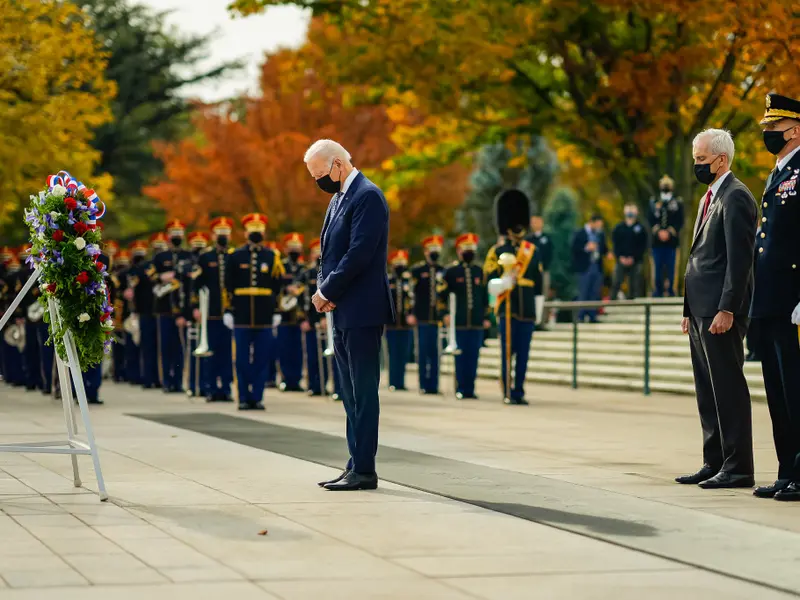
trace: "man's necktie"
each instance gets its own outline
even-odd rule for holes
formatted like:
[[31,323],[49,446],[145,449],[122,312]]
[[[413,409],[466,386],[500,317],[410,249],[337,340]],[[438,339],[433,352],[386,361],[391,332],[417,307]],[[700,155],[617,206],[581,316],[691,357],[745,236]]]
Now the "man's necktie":
[[702,224],[706,220],[712,196],[712,191],[709,189],[706,195],[703,210],[703,214],[701,222]]
[[331,218],[333,218],[335,214],[338,207],[339,201],[341,196],[341,192],[337,192],[334,196],[331,207]]

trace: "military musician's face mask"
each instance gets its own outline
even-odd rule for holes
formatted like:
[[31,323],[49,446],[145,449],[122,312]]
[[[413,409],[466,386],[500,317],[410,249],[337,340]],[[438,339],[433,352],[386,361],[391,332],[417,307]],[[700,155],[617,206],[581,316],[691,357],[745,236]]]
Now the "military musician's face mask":
[[431,263],[435,263],[439,260],[440,254],[438,251],[431,251],[428,255],[429,259]]
[[248,235],[248,239],[251,243],[255,244],[259,244],[263,241],[264,237],[262,233],[260,232],[250,232]]
[[292,251],[288,253],[289,258],[294,262],[297,262],[300,257],[300,252],[294,251]]
[[[338,193],[341,189],[341,181],[334,181],[331,176],[332,170],[336,166],[334,162],[328,174],[315,180],[318,186],[322,191],[331,194]],[[341,167],[340,169],[340,175],[341,173]]]
[[472,250],[466,250],[462,252],[461,256],[463,261],[468,264],[473,262],[475,258],[475,252]]
[[144,261],[144,256],[138,255],[136,255],[132,257],[132,261],[133,265],[137,265]]
[[183,241],[183,237],[179,236],[174,236],[170,238],[171,242],[174,247],[179,247],[182,245]]
[[625,212],[625,218],[631,220],[635,220],[638,216],[639,215],[635,212],[629,211],[630,212]]
[[228,236],[226,235],[218,235],[217,238],[217,244],[222,247],[227,247],[228,243]]
[[777,155],[784,149],[788,142],[784,136],[786,131],[790,131],[793,127],[781,131],[773,130],[765,130],[763,133],[763,138],[766,149],[773,155]]

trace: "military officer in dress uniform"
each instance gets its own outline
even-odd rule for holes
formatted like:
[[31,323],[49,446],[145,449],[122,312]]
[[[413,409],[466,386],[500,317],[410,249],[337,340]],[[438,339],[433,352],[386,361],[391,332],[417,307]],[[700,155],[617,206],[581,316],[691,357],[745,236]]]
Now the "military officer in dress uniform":
[[[268,365],[266,388],[277,388],[277,376],[279,369],[279,362],[277,348],[277,330],[278,326],[276,323],[270,331],[271,341],[271,348],[275,348],[277,350],[273,354]],[[277,254],[281,254],[277,242],[273,241],[267,241],[263,244],[267,249],[271,250]]]
[[797,240],[800,217],[800,101],[776,94],[769,94],[766,99],[766,112],[761,122],[766,149],[777,157],[777,164],[769,176],[761,202],[761,230],[756,239],[754,292],[750,315],[758,330],[757,349],[761,362],[778,463],[778,477],[774,484],[757,488],[754,492],[755,496],[787,501],[800,501],[800,340],[800,245]]
[[133,241],[129,246],[131,257],[131,265],[126,274],[127,288],[124,293],[126,304],[125,316],[131,318],[122,324],[126,334],[126,373],[129,382],[135,385],[142,385],[148,389],[158,385],[157,350],[156,329],[153,314],[153,296],[151,282],[145,271],[149,246],[145,240]]
[[455,293],[455,320],[456,342],[459,352],[455,357],[456,377],[456,398],[461,399],[476,399],[475,388],[479,355],[485,329],[489,328],[489,299],[486,285],[481,267],[475,263],[479,237],[473,233],[464,233],[456,239],[456,251],[459,259],[444,271],[443,280],[438,288],[441,303],[445,308],[444,325],[448,328],[453,317],[449,312],[449,295]]
[[[532,337],[537,319],[536,308],[536,298],[542,286],[542,265],[535,245],[524,239],[525,229],[529,221],[529,204],[524,192],[512,189],[500,193],[495,204],[497,232],[505,238],[489,250],[484,265],[485,280],[490,284],[489,293],[496,297],[495,308],[500,336],[502,364],[502,384],[505,404],[527,405],[524,395],[524,386]],[[514,256],[516,260],[513,266],[505,267],[498,261],[505,253]],[[511,362],[514,355],[516,359],[514,374],[511,373]],[[506,337],[510,328],[511,336]]]
[[[207,383],[207,401],[212,402],[218,401],[225,402],[232,402],[231,389],[233,378],[232,345],[232,332],[222,321],[223,316],[229,305],[229,298],[225,286],[225,275],[228,256],[235,250],[229,246],[234,221],[227,217],[219,217],[211,222],[211,231],[215,244],[200,255],[198,262],[200,270],[199,276],[195,280],[196,289],[207,288],[209,292],[208,333],[208,344],[212,355],[201,360]],[[194,315],[196,323],[200,318],[200,312],[198,308]]]
[[412,330],[408,322],[412,307],[412,274],[408,267],[409,261],[409,255],[407,250],[400,249],[389,254],[389,282],[395,308],[396,319],[394,323],[386,326],[386,339],[388,352],[389,372],[389,390],[394,391],[401,391],[406,389],[405,382],[405,373],[410,349],[412,345]]
[[311,300],[317,289],[318,264],[320,253],[320,240],[316,238],[309,243],[309,263],[300,273],[296,282],[302,292],[301,296],[304,319],[300,325],[304,336],[305,361],[307,374],[308,394],[312,396],[320,396],[325,395],[329,374],[329,359],[324,356],[327,342],[326,316],[315,309]]
[[411,268],[413,308],[407,320],[408,324],[416,328],[416,349],[419,373],[420,390],[421,394],[439,394],[439,357],[440,353],[438,297],[436,287],[441,280],[443,269],[439,262],[444,237],[433,234],[422,241],[425,260]]
[[303,268],[300,262],[304,242],[302,234],[293,231],[283,237],[283,247],[286,254],[282,261],[284,269],[283,282],[279,303],[280,314],[281,318],[277,336],[278,354],[281,376],[280,389],[285,392],[295,392],[302,391],[300,383],[302,377],[303,355],[302,334],[300,325],[305,319],[301,302],[302,288],[297,282]]
[[[189,233],[187,239],[191,256],[191,266],[182,270],[181,277],[181,282],[184,292],[182,296],[185,300],[181,314],[193,327],[196,334],[200,335],[199,286],[197,281],[202,272],[199,262],[200,257],[208,248],[210,236],[202,231]],[[193,355],[200,341],[198,336],[191,340],[187,334],[186,339],[187,347],[184,348],[185,360],[189,362],[183,366],[185,371],[188,367],[187,388],[187,395],[192,396],[202,395],[207,398],[209,385],[204,361],[198,356]]]
[[154,283],[155,311],[157,318],[162,384],[165,393],[183,393],[184,346],[186,342],[186,332],[187,322],[183,312],[186,301],[186,291],[181,282],[181,274],[191,262],[191,255],[189,251],[182,248],[185,235],[185,226],[180,220],[174,219],[167,223],[167,235],[171,247],[155,255],[152,262],[154,270],[151,274],[151,279]]
[[649,222],[652,229],[652,263],[653,297],[661,297],[666,294],[671,297],[676,296],[676,274],[679,258],[680,232],[684,223],[684,208],[682,198],[673,195],[674,189],[674,181],[665,174],[659,182],[659,195],[650,199],[649,206]]
[[103,251],[109,258],[111,266],[108,278],[106,282],[109,290],[110,302],[113,309],[114,335],[116,340],[111,349],[112,357],[112,377],[115,382],[126,382],[125,365],[125,342],[123,329],[125,304],[124,295],[126,284],[123,274],[129,265],[129,261],[122,256],[119,244],[113,240],[103,240]]
[[268,365],[274,354],[271,332],[277,308],[277,299],[283,283],[284,268],[278,253],[263,246],[267,221],[266,216],[256,213],[243,216],[242,224],[247,234],[248,243],[229,256],[225,271],[226,289],[231,298],[230,312],[226,312],[224,319],[234,330],[236,349],[236,371],[240,410],[263,410],[262,398],[268,371]]

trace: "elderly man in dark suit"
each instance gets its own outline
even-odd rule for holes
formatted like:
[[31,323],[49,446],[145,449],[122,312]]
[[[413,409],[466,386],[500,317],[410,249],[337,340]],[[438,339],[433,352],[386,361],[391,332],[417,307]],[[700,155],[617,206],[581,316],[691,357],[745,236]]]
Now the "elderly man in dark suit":
[[322,190],[333,195],[328,207],[321,233],[321,255],[319,263],[318,288],[311,301],[319,312],[333,312],[334,327],[334,350],[342,397],[347,417],[347,440],[350,457],[345,471],[335,480],[319,483],[326,489],[333,491],[374,489],[379,485],[374,463],[378,445],[380,354],[384,326],[394,322],[395,316],[386,268],[388,249],[389,211],[383,192],[351,164],[349,153],[339,144],[331,140],[318,140],[308,150],[304,159],[308,169]]
[[696,474],[676,478],[680,484],[698,484],[703,488],[753,487],[754,474],[750,396],[743,370],[744,356],[743,339],[746,333],[753,285],[753,254],[756,226],[756,208],[753,196],[746,186],[734,176],[730,169],[734,154],[734,144],[730,132],[711,128],[699,134],[693,142],[694,169],[697,180],[708,187],[699,208],[685,276],[684,316],[681,327],[683,332],[689,335],[698,406],[704,439],[703,449],[704,465]]

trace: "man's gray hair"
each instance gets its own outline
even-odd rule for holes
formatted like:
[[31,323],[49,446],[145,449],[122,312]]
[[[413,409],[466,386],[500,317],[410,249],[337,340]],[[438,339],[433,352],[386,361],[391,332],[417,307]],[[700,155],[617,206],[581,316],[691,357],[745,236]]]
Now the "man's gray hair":
[[332,166],[334,159],[338,158],[344,161],[350,161],[351,156],[343,146],[337,142],[329,139],[322,139],[313,143],[306,152],[304,158],[304,162],[307,163],[315,157],[320,157],[326,160],[329,166]]
[[728,164],[732,164],[735,152],[735,145],[730,131],[721,129],[706,129],[698,134],[693,141],[693,147],[697,145],[699,141],[704,140],[707,142],[709,152],[714,155],[726,155],[728,159]]

